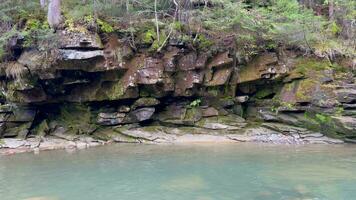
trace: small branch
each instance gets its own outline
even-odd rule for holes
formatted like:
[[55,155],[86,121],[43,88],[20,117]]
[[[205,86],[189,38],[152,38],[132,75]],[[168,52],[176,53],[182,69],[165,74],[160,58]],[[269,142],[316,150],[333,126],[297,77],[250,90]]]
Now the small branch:
[[173,31],[173,29],[172,26],[168,35],[162,44],[157,50],[157,52],[160,52],[167,42],[170,37],[170,36]]

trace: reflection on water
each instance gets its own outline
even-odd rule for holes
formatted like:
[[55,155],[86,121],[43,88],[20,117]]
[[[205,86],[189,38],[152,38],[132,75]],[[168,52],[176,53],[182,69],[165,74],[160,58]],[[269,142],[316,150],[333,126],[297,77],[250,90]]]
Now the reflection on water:
[[246,144],[235,144],[177,145],[144,145],[121,144],[68,153],[64,151],[41,152],[39,155],[27,154],[0,157],[0,200],[57,200],[78,199],[95,200],[99,199],[150,200],[170,199],[179,200],[233,200],[237,199],[268,200],[280,199],[284,200],[329,199],[356,199],[356,146],[334,146],[328,145],[322,146],[285,146]]

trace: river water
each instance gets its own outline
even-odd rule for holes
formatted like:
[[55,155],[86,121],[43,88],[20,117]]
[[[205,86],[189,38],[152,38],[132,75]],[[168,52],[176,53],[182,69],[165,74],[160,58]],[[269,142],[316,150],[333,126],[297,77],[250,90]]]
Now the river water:
[[71,152],[61,151],[50,151],[37,154],[22,154],[0,157],[0,200],[98,200],[102,199],[117,200],[232,200],[240,199],[249,200],[275,200],[326,199],[335,200],[342,199],[349,200],[356,199],[356,146],[348,145],[332,146],[328,145],[285,146],[250,144],[215,144],[193,145],[150,145],[118,144]]

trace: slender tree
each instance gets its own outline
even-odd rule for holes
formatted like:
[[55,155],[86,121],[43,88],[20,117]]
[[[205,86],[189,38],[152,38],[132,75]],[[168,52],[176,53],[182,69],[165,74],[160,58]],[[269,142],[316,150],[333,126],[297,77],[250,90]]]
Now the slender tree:
[[48,17],[47,15],[48,22],[51,28],[56,29],[60,23],[61,21],[61,0],[50,0],[50,2],[48,6]]

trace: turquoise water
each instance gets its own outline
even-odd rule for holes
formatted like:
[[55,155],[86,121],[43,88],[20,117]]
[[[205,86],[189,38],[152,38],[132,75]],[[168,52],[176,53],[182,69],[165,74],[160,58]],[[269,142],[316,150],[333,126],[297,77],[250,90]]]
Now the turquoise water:
[[0,157],[0,200],[17,200],[21,199],[38,200],[97,200],[101,199],[126,200],[233,200],[237,199],[268,200],[284,199],[288,200],[313,199],[345,199],[349,200],[356,199],[356,146],[281,146],[246,144],[188,145],[138,145],[120,144],[72,152],[58,151],[42,152],[38,155],[30,154],[22,154]]

